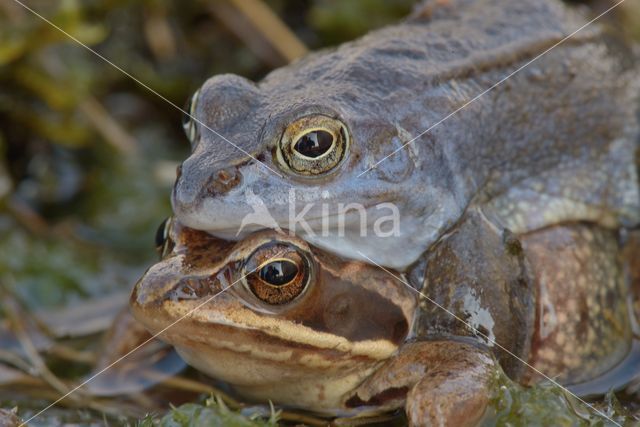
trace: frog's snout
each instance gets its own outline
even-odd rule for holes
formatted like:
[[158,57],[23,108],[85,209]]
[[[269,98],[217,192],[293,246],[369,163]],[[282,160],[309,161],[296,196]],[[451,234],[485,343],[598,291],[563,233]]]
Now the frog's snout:
[[213,172],[206,186],[205,190],[209,196],[213,196],[226,194],[242,182],[242,173],[237,168],[233,167],[231,168],[221,169]]

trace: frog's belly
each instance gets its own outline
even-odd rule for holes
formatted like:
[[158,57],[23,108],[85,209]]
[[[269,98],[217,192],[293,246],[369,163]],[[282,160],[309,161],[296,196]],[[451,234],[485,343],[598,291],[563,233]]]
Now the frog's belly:
[[284,367],[279,363],[265,359],[249,358],[245,355],[236,351],[192,343],[191,346],[176,347],[179,354],[188,364],[215,378],[226,382],[233,386],[236,391],[246,398],[261,402],[270,401],[280,404],[331,415],[354,415],[362,410],[348,410],[344,405],[343,398],[375,370],[376,365],[366,366],[345,366],[339,363],[320,369],[313,369],[293,363]]

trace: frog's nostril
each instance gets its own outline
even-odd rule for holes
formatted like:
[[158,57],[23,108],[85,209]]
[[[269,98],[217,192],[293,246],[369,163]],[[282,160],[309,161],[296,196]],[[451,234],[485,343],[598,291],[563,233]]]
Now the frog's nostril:
[[241,182],[242,174],[237,169],[233,168],[234,169],[220,170],[213,173],[207,186],[207,191],[210,196],[225,194],[235,187]]

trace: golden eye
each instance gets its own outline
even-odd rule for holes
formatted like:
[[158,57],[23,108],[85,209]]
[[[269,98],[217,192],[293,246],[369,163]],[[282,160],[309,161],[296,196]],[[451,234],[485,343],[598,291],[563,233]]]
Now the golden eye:
[[276,156],[282,168],[286,170],[291,170],[302,175],[319,175],[328,172],[336,167],[345,157],[349,144],[349,135],[345,125],[340,121],[324,115],[314,115],[301,118],[288,126],[285,130],[278,146]]
[[296,249],[279,244],[270,244],[259,249],[254,252],[245,266],[245,271],[251,272],[246,277],[246,283],[250,291],[260,300],[271,305],[279,305],[291,302],[303,292],[307,286],[311,275],[310,264],[305,256],[299,253]]

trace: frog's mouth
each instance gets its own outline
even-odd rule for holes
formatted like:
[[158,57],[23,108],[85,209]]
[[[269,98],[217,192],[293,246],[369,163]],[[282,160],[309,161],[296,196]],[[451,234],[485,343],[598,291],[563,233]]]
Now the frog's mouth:
[[[222,294],[210,305],[178,321],[177,312],[182,316],[191,311],[194,301],[187,301],[187,306],[175,307],[176,301],[167,301],[155,306],[153,316],[141,314],[142,307],[133,307],[134,313],[152,333],[160,333],[159,337],[174,346],[187,363],[215,378],[233,385],[239,392],[247,397],[263,401],[269,399],[275,402],[323,412],[340,413],[354,412],[354,408],[345,408],[343,402],[347,395],[398,348],[388,341],[351,343],[343,338],[317,332],[298,324],[283,324],[281,320],[273,317],[263,318],[257,314],[252,315],[238,306],[231,296]],[[261,324],[251,323],[259,320]]]
[[[200,299],[176,301],[167,299],[159,303],[154,302],[154,316],[138,316],[145,326],[153,332],[162,332],[160,336],[175,346],[202,343],[213,348],[227,350],[248,355],[256,359],[263,359],[275,362],[284,360],[286,354],[291,355],[299,353],[303,358],[292,357],[296,363],[311,368],[350,359],[378,361],[390,357],[397,349],[397,344],[383,338],[352,341],[343,336],[313,329],[300,323],[271,314],[258,312],[239,302],[236,296],[229,292],[216,294],[205,306]],[[134,306],[134,314],[141,309]]]
[[[309,217],[294,218],[275,216],[256,219],[256,222],[226,222],[216,221],[215,227],[198,225],[212,235],[222,239],[235,241],[240,240],[253,233],[265,229],[273,229],[279,231],[289,231],[293,236],[296,230],[302,235],[339,236],[343,234],[362,233],[362,228],[371,228],[378,217],[369,214],[373,211],[371,207],[365,207],[360,211],[350,210],[343,214],[324,215]],[[194,224],[190,227],[197,228]]]

